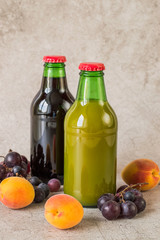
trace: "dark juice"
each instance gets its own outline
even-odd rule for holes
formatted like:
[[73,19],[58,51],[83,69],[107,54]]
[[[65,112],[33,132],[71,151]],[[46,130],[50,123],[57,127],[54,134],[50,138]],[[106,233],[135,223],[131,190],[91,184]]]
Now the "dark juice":
[[46,182],[51,178],[55,177],[60,179],[63,184],[64,158],[64,118],[66,113],[72,104],[74,99],[67,87],[66,81],[66,77],[45,77],[44,75],[41,88],[33,100],[31,106],[31,168],[31,172],[32,176],[36,176]]

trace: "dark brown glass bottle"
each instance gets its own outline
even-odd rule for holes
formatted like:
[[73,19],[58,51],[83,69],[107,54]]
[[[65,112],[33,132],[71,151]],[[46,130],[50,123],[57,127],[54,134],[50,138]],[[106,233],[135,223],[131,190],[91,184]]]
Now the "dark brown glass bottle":
[[73,95],[69,92],[67,84],[65,69],[65,64],[66,58],[63,56],[47,56],[43,58],[45,63],[41,87],[37,94],[34,98],[31,105],[31,171],[31,175],[36,176],[46,182],[51,178],[56,177],[60,179],[63,183],[64,161],[64,118],[66,113],[74,101]]

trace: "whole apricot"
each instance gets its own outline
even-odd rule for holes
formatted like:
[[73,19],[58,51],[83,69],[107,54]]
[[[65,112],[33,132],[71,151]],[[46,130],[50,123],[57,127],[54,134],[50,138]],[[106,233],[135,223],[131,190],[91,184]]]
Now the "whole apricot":
[[34,199],[35,193],[34,189],[31,183],[24,178],[20,177],[10,177],[3,180],[0,185],[0,200],[3,204],[9,208],[14,209],[18,209],[23,208],[27,206],[32,203]]
[[80,223],[83,217],[84,211],[83,213],[83,208],[81,204],[78,200],[71,196],[66,194],[60,194],[52,196],[48,199],[45,205],[45,217],[46,219],[49,223],[57,228],[62,229],[67,229],[73,227],[79,223]]
[[141,190],[144,191],[149,190],[155,187],[159,183],[160,177],[159,173],[160,171],[158,166],[154,161],[147,159],[138,159],[129,163],[123,170],[121,174],[122,178],[128,185],[130,184],[145,183],[149,183],[141,186]]

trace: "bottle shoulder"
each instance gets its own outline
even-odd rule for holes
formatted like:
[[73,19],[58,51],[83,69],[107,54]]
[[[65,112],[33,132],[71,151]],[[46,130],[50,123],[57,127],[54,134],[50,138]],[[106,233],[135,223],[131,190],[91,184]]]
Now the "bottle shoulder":
[[70,103],[72,105],[74,103],[75,99],[71,93],[67,88],[66,91],[62,93],[62,95],[63,99]]
[[66,113],[65,124],[65,128],[68,129],[80,129],[86,132],[95,132],[102,131],[106,129],[111,129],[116,132],[117,130],[117,118],[115,112],[107,101],[103,102],[104,101],[89,101],[88,103],[84,104],[83,103],[76,100],[69,110],[67,114]]
[[66,113],[71,106],[74,100],[75,99],[69,96],[65,93],[62,93],[56,90],[48,93],[43,92],[39,91],[33,99],[32,103],[31,104],[31,115],[51,114],[54,112],[61,110],[65,111]]

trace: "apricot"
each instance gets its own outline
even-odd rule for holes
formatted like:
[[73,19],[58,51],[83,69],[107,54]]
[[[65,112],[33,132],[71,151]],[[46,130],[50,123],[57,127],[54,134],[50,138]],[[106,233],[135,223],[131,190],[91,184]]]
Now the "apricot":
[[31,183],[24,178],[20,177],[10,177],[3,180],[0,185],[0,200],[3,204],[9,208],[14,209],[18,209],[23,208],[27,206],[32,203],[34,199],[35,193],[34,189]]
[[159,171],[160,171],[158,166],[154,161],[147,159],[137,159],[128,164],[123,170],[121,174],[123,180],[129,185],[129,184],[144,183],[148,183],[147,185],[143,185],[141,186],[141,190],[144,191],[149,190],[155,187],[159,182],[160,178]]
[[60,194],[52,196],[48,199],[45,205],[45,217],[46,219],[49,223],[57,228],[62,229],[67,229],[73,227],[79,223],[80,223],[83,217],[84,211],[83,213],[83,208],[79,201],[73,197],[69,195],[65,194]]

